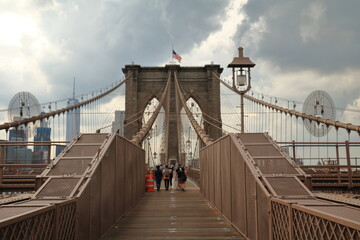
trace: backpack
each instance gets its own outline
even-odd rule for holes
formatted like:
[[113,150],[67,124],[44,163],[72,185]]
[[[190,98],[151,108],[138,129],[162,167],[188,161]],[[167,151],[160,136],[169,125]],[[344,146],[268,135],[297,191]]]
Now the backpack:
[[164,177],[170,177],[171,171],[170,169],[165,169],[164,172]]

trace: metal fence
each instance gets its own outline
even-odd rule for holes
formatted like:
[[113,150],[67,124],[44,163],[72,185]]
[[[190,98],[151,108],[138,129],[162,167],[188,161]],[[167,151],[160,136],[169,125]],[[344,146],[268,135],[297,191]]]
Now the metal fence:
[[200,186],[200,169],[196,168],[192,168],[194,167],[187,169],[187,174],[189,178],[193,180],[197,185],[198,186]]
[[250,239],[336,239],[359,239],[360,229],[360,209],[324,200],[317,199],[297,177],[305,178],[305,183],[309,184],[308,177],[299,167],[295,165],[288,155],[283,152],[267,134],[230,134],[201,150],[200,155],[201,162],[200,183],[202,193],[226,218],[230,220],[239,231]]
[[7,206],[2,206],[0,209],[1,213],[0,222],[0,239],[4,240],[13,239],[19,240],[28,239],[44,240],[53,239],[57,240],[74,239],[75,235],[76,202],[75,200],[61,200],[56,204],[50,201],[37,201],[35,204],[33,200],[28,200],[21,203],[14,204]]
[[269,216],[267,211],[269,203],[270,194],[264,190],[262,185],[257,178],[259,175],[253,167],[245,163],[245,152],[241,152],[237,142],[232,138],[236,137],[229,135],[222,138],[210,146],[202,149],[200,153],[201,165],[201,174],[200,181],[201,191],[206,198],[209,199],[220,212],[235,225],[240,232],[251,239],[269,239],[269,223],[267,220]]
[[31,141],[25,142],[17,141],[19,142],[11,141],[0,141],[0,192],[10,192],[35,191],[35,179],[37,175],[41,174],[46,167],[50,164],[55,154],[66,146],[67,142],[51,142]]
[[143,196],[145,191],[145,154],[143,150],[136,145],[121,137],[118,136],[108,145],[102,161],[94,165],[94,169],[87,180],[86,187],[82,188],[77,195],[78,199],[78,217],[82,220],[78,222],[77,234],[76,239],[99,239],[109,231],[113,226],[123,215],[137,204]]
[[32,198],[28,200],[0,206],[0,239],[94,239],[99,239],[109,231],[119,219],[139,201],[144,194],[145,184],[145,170],[144,151],[136,145],[117,135],[99,134],[82,134],[55,159],[53,166],[47,168],[37,179],[37,183],[40,187]]
[[326,187],[339,190],[358,188],[360,187],[360,161],[359,157],[360,149],[360,142],[298,142],[292,141],[294,142],[278,142],[284,152],[286,152],[304,171],[312,176],[312,188],[317,189]]
[[349,239],[356,240],[360,239],[360,222],[359,209],[344,205],[322,200],[292,200],[272,199],[271,204],[271,209],[272,235],[273,239],[314,239],[318,240],[327,239]]

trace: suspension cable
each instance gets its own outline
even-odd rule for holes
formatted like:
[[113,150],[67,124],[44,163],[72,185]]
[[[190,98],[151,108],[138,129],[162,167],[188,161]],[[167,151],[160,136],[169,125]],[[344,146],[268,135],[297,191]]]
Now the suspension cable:
[[119,87],[129,79],[132,74],[131,72],[125,79],[115,86],[109,90],[101,94],[90,99],[74,105],[47,113],[36,116],[18,121],[14,121],[9,123],[5,123],[0,125],[0,130],[7,130],[12,127],[17,127],[21,125],[26,124],[25,125],[31,122],[35,122],[36,120],[40,120],[54,116],[80,107],[93,102],[103,97],[117,89]]
[[[354,131],[358,132],[359,135],[360,133],[360,126],[351,124],[352,123],[346,123],[338,121],[334,121],[329,119],[326,119],[307,114],[281,107],[275,105],[255,98],[249,95],[245,94],[244,93],[244,98],[249,99],[247,100],[253,101],[259,104],[279,111],[282,113],[293,115],[300,117],[303,119],[307,119],[311,121],[315,121],[318,123],[323,123],[326,125],[331,125],[337,128],[342,128],[347,130],[348,131]],[[216,72],[212,72],[214,77],[217,79],[228,88],[236,93],[232,87],[221,79],[214,73]]]
[[[222,123],[222,125],[228,127],[237,131],[240,132],[240,129],[235,128],[230,125],[228,125],[220,121],[219,120],[212,117],[203,112],[201,113],[204,115],[212,120],[213,120],[219,123]],[[222,127],[216,126],[208,121],[204,118],[203,119],[204,121],[221,130],[227,133],[229,132],[224,130],[221,128]]]
[[164,90],[162,94],[158,105],[154,112],[150,118],[143,126],[136,135],[134,135],[131,141],[136,144],[138,145],[141,143],[148,133],[150,131],[151,127],[156,119],[164,102],[165,98],[166,95],[171,93],[169,93],[171,78],[170,80],[171,74],[171,73],[169,70],[167,82]]
[[190,111],[185,102],[185,99],[180,86],[178,82],[176,72],[174,71],[175,86],[176,90],[177,91],[181,101],[183,107],[191,123],[197,134],[202,141],[206,146],[210,145],[213,141],[206,133],[197,122],[192,115]]

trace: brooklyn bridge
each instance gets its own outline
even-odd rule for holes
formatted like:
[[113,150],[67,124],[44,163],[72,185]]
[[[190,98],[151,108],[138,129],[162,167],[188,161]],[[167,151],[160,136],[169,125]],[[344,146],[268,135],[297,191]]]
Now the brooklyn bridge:
[[[123,67],[124,76],[121,81],[84,95],[76,96],[64,103],[54,99],[37,114],[24,113],[35,107],[19,95],[11,112],[12,119],[0,124],[0,130],[8,140],[0,142],[0,189],[3,194],[0,200],[0,239],[253,239],[360,239],[360,202],[357,198],[360,189],[359,142],[360,123],[345,123],[335,119],[335,106],[327,92],[316,90],[301,104],[289,100],[252,91],[251,73],[256,65],[239,47],[238,54],[227,66],[232,72],[232,79],[221,78],[223,67],[213,63],[202,66],[182,66],[175,63],[155,67],[130,64]],[[155,166],[164,164],[185,165],[188,176],[186,192],[177,191],[175,187],[169,191],[146,192],[146,176]],[[48,134],[48,139],[42,138],[32,141],[30,136],[36,129]],[[117,113],[116,118],[103,112]],[[76,134],[67,139],[68,131]],[[119,105],[124,105],[124,111],[120,110]]]

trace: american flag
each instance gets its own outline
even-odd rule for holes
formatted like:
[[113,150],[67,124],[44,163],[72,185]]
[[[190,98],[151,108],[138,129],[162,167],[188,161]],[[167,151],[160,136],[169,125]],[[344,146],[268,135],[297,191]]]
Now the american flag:
[[175,58],[177,60],[181,63],[181,61],[182,57],[179,55],[173,50],[172,53],[172,58]]

